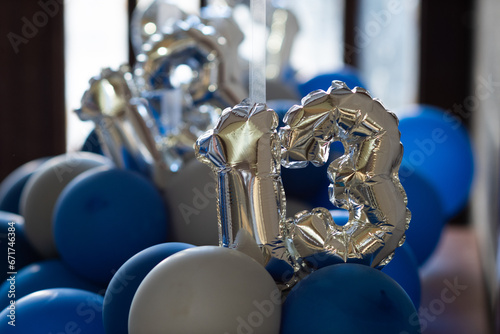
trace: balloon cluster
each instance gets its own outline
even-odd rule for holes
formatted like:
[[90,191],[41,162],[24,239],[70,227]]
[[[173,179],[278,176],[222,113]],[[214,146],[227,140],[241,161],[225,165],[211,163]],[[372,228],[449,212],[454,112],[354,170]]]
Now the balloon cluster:
[[[187,15],[169,0],[156,1],[135,10],[131,29],[138,65],[104,70],[92,80],[77,112],[81,119],[95,122],[95,130],[84,146],[84,151],[36,160],[18,168],[0,184],[0,248],[6,257],[0,294],[0,332],[11,333],[14,325],[19,332],[158,333],[419,333],[418,312],[421,291],[418,269],[432,254],[445,221],[458,212],[466,200],[473,170],[469,139],[459,124],[424,106],[398,124],[405,149],[403,157],[397,118],[364,90],[346,88],[363,85],[351,69],[322,74],[304,83],[283,79],[290,74],[288,58],[298,25],[292,12],[269,1],[269,38],[279,42],[268,49],[268,80],[277,100],[254,104],[246,101],[246,64],[237,52],[243,36],[230,10],[238,3],[218,1],[202,10],[199,16]],[[446,160],[459,159],[463,168],[454,173],[435,170],[444,154]],[[453,199],[446,188],[456,184]],[[460,139],[460,155],[452,149]],[[412,214],[411,228],[406,232],[410,219],[407,202]]]

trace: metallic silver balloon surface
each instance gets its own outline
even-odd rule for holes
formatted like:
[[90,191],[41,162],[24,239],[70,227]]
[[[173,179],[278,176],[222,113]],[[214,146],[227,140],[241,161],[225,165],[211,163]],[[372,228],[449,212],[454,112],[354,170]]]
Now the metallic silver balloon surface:
[[177,21],[187,19],[187,14],[180,9],[174,0],[155,0],[149,3],[146,1],[139,1],[132,14],[130,29],[131,31],[131,40],[135,55],[142,53],[142,47],[149,39],[153,35],[172,27]]
[[265,104],[249,104],[247,100],[232,108],[225,109],[215,128],[209,131],[199,138],[196,144],[196,154],[198,159],[211,167],[218,176],[218,209],[220,240],[221,246],[236,248],[251,254],[253,249],[261,249],[260,256],[252,256],[264,265],[273,257],[281,258],[285,251],[280,229],[280,223],[285,217],[285,200],[280,175],[280,144],[277,132],[278,118],[275,112],[267,108]]
[[[296,276],[284,284],[288,288],[299,278],[317,268],[317,261],[362,263],[375,267],[382,267],[391,260],[394,250],[403,243],[410,219],[405,192],[398,178],[398,172],[403,152],[396,116],[385,109],[379,101],[375,100],[363,89],[349,90],[343,82],[335,81],[327,92],[321,90],[313,92],[304,98],[301,106],[293,106],[285,116],[286,126],[276,133],[277,115],[263,104],[250,105],[246,102],[224,111],[215,128],[206,132],[196,143],[196,158],[210,166],[218,176],[218,207],[220,242],[222,246],[237,248],[254,257],[256,247],[263,255],[257,259],[266,266],[272,258],[283,260],[292,267]],[[287,219],[285,209],[286,201],[280,175],[280,160],[283,167],[302,168],[310,162],[318,166],[327,162],[331,141],[340,140],[345,147],[345,154],[332,162],[327,170],[330,181],[330,200],[339,207],[349,210],[349,221],[343,226],[336,225],[329,211],[324,208],[316,208],[311,211],[302,211]]]
[[138,62],[134,72],[141,96],[149,102],[149,107],[154,117],[161,126],[161,133],[164,143],[177,153],[184,160],[194,157],[193,146],[197,138],[208,129],[213,127],[223,109],[240,101],[247,93],[239,83],[235,81],[228,68],[225,56],[227,40],[222,36],[218,34],[214,27],[203,24],[198,17],[190,16],[186,20],[177,22],[170,31],[166,31],[162,34],[153,35],[148,43],[143,46],[143,53],[137,56]]
[[287,125],[279,131],[282,145],[282,166],[296,168],[304,167],[310,162],[316,165],[322,165],[327,161],[331,142],[339,140],[344,144],[344,155],[333,161],[328,169],[330,201],[340,208],[349,210],[350,216],[346,225],[342,226],[336,225],[326,209],[318,208],[310,212],[301,212],[287,222],[287,238],[293,257],[307,267],[307,258],[314,255],[329,256],[340,262],[360,262],[374,267],[386,265],[392,258],[394,250],[404,242],[405,236],[411,217],[405,192],[398,178],[398,173],[403,153],[397,117],[392,113],[388,112],[378,100],[373,100],[366,90],[358,87],[351,91],[343,82],[334,81],[327,92],[320,90],[311,93],[302,100],[302,105],[292,107],[287,113],[284,120]]
[[90,88],[83,94],[81,108],[76,111],[81,120],[91,120],[95,123],[97,133],[103,145],[103,151],[120,168],[134,169],[152,178],[158,186],[163,186],[169,174],[168,161],[154,138],[158,136],[158,131],[143,102],[137,98],[131,75],[127,66],[123,66],[118,70],[104,69],[100,75],[90,79]]

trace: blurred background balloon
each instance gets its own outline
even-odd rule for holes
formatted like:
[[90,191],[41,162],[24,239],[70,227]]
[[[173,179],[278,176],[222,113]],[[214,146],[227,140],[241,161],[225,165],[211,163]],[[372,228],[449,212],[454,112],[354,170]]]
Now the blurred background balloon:
[[354,67],[346,66],[334,72],[320,74],[312,78],[306,82],[299,84],[298,88],[301,96],[303,97],[312,92],[319,89],[325,90],[331,86],[332,81],[337,80],[345,82],[350,89],[354,89],[356,87],[361,87],[370,90],[362,81],[358,72]]
[[419,265],[422,266],[431,256],[437,247],[444,227],[447,221],[442,203],[442,199],[439,194],[437,189],[437,185],[430,183],[430,180],[423,178],[419,171],[415,171],[409,175],[400,178],[406,192],[408,200],[408,207],[411,211],[412,217],[409,228],[406,232],[406,241],[411,247]]
[[447,220],[458,214],[465,206],[468,200],[474,172],[474,160],[470,138],[468,132],[459,119],[439,108],[426,105],[415,105],[400,111],[403,116],[400,121],[399,128],[401,132],[401,138],[405,151],[399,174],[402,180],[416,171],[434,186],[441,199],[444,215]]
[[29,179],[22,192],[20,203],[20,213],[25,219],[25,230],[27,238],[40,255],[46,258],[56,257],[57,253],[52,232],[52,218],[54,206],[59,195],[67,184],[78,175],[87,170],[100,166],[111,166],[112,162],[103,156],[87,152],[75,152],[61,155],[50,159],[43,164]]
[[89,134],[86,139],[83,145],[82,146],[81,151],[89,152],[97,154],[104,155],[97,133],[95,129],[93,129]]
[[19,203],[22,192],[28,180],[48,158],[41,158],[26,163],[12,171],[0,184],[0,210],[7,211],[12,213],[19,214]]
[[170,214],[170,221],[169,226],[171,235],[168,241],[184,242],[199,246],[204,245],[219,245],[219,233],[217,211],[217,185],[215,177],[211,169],[195,159],[184,165],[184,168],[174,175],[167,186],[164,194]]

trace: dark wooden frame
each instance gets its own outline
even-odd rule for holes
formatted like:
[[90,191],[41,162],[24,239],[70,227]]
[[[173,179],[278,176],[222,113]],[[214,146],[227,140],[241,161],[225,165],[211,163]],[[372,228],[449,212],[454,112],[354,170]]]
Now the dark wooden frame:
[[64,152],[66,148],[65,135],[64,42],[64,12],[62,0],[45,1],[42,3],[50,3],[51,7],[42,7],[38,1],[2,1],[0,13],[0,36],[1,40],[0,67],[0,180],[19,165],[39,157],[56,155]]

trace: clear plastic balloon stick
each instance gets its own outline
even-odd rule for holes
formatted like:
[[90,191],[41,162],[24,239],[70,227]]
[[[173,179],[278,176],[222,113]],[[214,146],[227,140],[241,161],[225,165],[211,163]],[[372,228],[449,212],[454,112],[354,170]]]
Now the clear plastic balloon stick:
[[266,0],[250,0],[250,6],[252,18],[252,32],[251,37],[252,53],[249,66],[249,98],[252,103],[266,103],[266,77],[265,73],[266,67],[266,5]]

